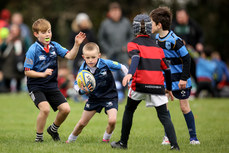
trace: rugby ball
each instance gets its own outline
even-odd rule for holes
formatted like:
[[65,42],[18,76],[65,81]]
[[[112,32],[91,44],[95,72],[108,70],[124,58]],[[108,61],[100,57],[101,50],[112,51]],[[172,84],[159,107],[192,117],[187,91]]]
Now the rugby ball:
[[93,89],[94,90],[96,86],[96,82],[94,77],[90,72],[86,70],[81,70],[83,71],[79,72],[76,78],[77,83],[80,88],[81,83],[83,83],[83,86],[87,86],[86,85],[89,81],[92,85]]

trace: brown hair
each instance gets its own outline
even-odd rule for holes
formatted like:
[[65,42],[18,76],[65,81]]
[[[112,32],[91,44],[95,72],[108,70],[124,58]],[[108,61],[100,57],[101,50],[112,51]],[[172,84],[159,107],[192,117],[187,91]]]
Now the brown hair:
[[170,28],[170,27],[172,20],[172,14],[169,8],[167,7],[160,7],[158,8],[153,10],[150,14],[151,19],[156,23],[156,25],[159,23],[163,24],[162,25],[162,29],[165,30],[169,30]]
[[113,2],[109,4],[109,10],[116,9],[121,9],[121,7],[119,3],[117,2]]
[[91,51],[95,49],[98,51],[99,54],[100,52],[99,46],[95,43],[93,42],[88,42],[90,43],[85,44],[83,48],[83,54],[85,50],[86,51]]
[[37,32],[38,34],[39,31],[44,32],[48,30],[50,27],[51,29],[51,25],[49,21],[45,19],[42,18],[37,20],[33,23],[32,28],[33,32]]

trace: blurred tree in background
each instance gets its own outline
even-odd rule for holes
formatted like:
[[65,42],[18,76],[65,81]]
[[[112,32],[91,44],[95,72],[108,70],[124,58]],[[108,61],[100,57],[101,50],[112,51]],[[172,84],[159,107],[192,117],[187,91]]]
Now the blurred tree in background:
[[[229,46],[227,46],[227,42],[229,42],[229,28],[229,20],[226,18],[229,13],[229,0],[121,0],[117,0],[121,5],[123,10],[123,14],[131,20],[136,14],[144,12],[149,13],[153,9],[159,6],[168,6],[172,9],[173,13],[180,7],[185,7],[192,18],[197,21],[202,28],[204,32],[205,36],[205,45],[210,45],[220,52],[223,58],[227,62],[229,62],[229,54],[227,53],[229,50]],[[43,1],[39,0],[19,0],[9,0],[5,1],[1,0],[0,3],[0,10],[4,8],[10,9],[11,13],[17,12],[21,12],[24,16],[24,22],[31,27],[32,23],[37,19],[43,17],[47,19],[51,22],[52,26],[53,34],[53,40],[60,42],[63,46],[67,46],[69,35],[71,28],[71,22],[75,17],[77,13],[82,12],[87,13],[90,17],[93,23],[95,31],[97,32],[101,22],[106,16],[107,8],[109,3],[114,0],[47,0]]]

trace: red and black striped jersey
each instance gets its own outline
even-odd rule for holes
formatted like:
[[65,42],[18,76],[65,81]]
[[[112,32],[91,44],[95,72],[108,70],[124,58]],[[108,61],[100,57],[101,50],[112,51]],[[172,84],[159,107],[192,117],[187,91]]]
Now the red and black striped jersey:
[[164,53],[162,48],[161,48],[147,35],[140,35],[134,39],[130,42],[129,42],[127,46],[129,57],[135,56],[139,56],[140,60],[136,71],[133,76],[131,87],[134,91],[153,94],[165,94],[164,79],[163,73],[162,70],[165,70],[169,68],[166,62]]

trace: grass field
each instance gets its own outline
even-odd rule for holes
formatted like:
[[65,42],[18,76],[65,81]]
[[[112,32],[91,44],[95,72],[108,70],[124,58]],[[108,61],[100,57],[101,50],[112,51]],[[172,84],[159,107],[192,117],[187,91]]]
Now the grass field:
[[[88,125],[83,131],[75,143],[69,144],[64,143],[77,122],[80,118],[83,110],[84,104],[82,103],[75,103],[70,100],[71,112],[68,117],[59,130],[60,136],[62,140],[61,142],[53,142],[51,138],[45,130],[44,135],[44,143],[34,143],[36,128],[36,119],[38,111],[27,93],[22,93],[20,94],[0,94],[0,152],[3,153],[56,153],[60,152],[61,153],[107,153],[119,152],[132,153],[158,153],[169,152],[169,146],[162,146],[161,143],[164,132],[162,126],[157,118],[155,108],[145,108],[145,102],[141,103],[135,113],[133,124],[128,145],[128,150],[124,150],[112,149],[109,144],[102,143],[101,141],[107,122],[107,117],[103,112],[94,116]],[[170,111],[175,128],[178,140],[181,150],[180,152],[189,153],[229,153],[229,99],[225,99],[202,99],[190,101],[190,104],[196,120],[197,135],[202,145],[193,146],[189,144],[189,137],[184,118],[180,110],[178,100],[169,104]],[[125,103],[124,101],[119,107],[118,118],[116,128],[112,137],[111,141],[116,141],[120,139],[121,124]],[[46,128],[52,123],[56,114],[52,110],[47,121]]]

